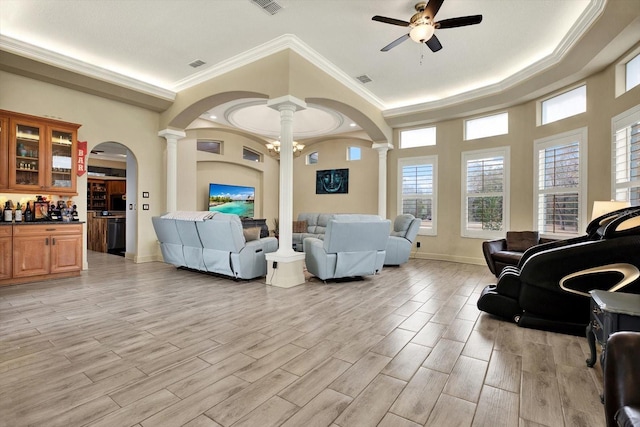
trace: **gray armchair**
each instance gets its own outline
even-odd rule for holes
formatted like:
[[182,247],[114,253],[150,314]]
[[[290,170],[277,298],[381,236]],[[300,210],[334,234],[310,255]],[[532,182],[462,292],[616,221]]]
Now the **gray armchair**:
[[383,266],[385,257],[385,249],[388,241],[391,222],[387,220],[353,220],[345,218],[329,220],[323,240],[310,237],[304,239],[303,243],[307,270],[313,275],[322,280],[370,275],[380,272]]
[[417,236],[421,222],[421,220],[410,214],[402,214],[395,218],[392,231],[389,237],[386,248],[386,253],[384,265],[399,265],[408,262],[413,243]]

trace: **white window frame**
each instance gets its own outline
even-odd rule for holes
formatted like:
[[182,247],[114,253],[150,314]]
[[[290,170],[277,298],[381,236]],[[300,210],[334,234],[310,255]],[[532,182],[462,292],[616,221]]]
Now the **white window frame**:
[[[629,134],[625,135],[625,147],[617,147],[618,132],[626,130],[636,123],[640,122],[640,104],[630,109],[612,118],[612,156],[611,170],[612,174],[611,183],[611,199],[618,201],[629,201],[629,190],[636,188],[640,188],[640,178],[632,181],[629,175],[630,164],[629,153]],[[625,164],[622,166],[622,160]]]
[[[437,131],[435,126],[428,127],[424,127],[400,130],[399,135],[399,141],[400,149],[422,147],[429,146],[433,146],[437,145]],[[414,142],[404,141],[403,136],[411,134],[418,134],[424,132],[423,139],[418,142]]]
[[[243,148],[243,152],[242,157],[244,161],[257,162],[263,162],[263,155],[259,152],[258,151],[245,146]],[[246,159],[244,154],[248,152],[256,156],[255,160]]]
[[628,79],[629,67],[638,65],[636,61],[640,61],[640,47],[637,47],[632,51],[618,61],[615,67],[615,96],[618,97],[639,86],[637,85],[629,87]]
[[[305,164],[308,165],[313,165],[318,164],[319,160],[319,156],[318,151],[313,151],[305,156]],[[316,157],[316,161],[314,162],[311,161],[311,155],[312,157],[315,153]]]
[[[538,231],[542,235],[546,237],[564,239],[584,234],[587,223],[587,187],[588,147],[588,129],[585,127],[535,140],[533,146],[534,171],[533,206],[533,230]],[[542,177],[540,175],[540,152],[553,147],[559,147],[571,144],[576,142],[579,144],[579,164],[578,168],[579,178],[579,183],[574,189],[578,194],[578,223],[576,233],[548,233],[544,232],[539,212],[539,199],[541,195],[566,192],[572,188],[564,187],[558,191],[540,189]]]
[[[556,122],[561,120],[581,114],[585,113],[587,110],[587,87],[586,83],[583,83],[572,87],[562,92],[546,98],[538,102],[537,104],[539,116],[538,123],[541,125],[545,125]],[[581,110],[573,112],[571,114],[559,117],[553,120],[545,121],[545,108],[548,103],[563,97],[573,92],[584,90],[584,108]],[[566,105],[564,107],[566,110]]]
[[[362,159],[362,147],[356,146],[348,146],[347,149],[347,161],[358,161]],[[357,158],[352,157],[352,150],[357,150],[358,154]]]
[[[510,147],[506,146],[489,149],[485,149],[462,152],[461,159],[461,172],[462,176],[461,183],[461,236],[468,238],[496,238],[503,237],[510,226]],[[503,185],[502,192],[488,193],[468,193],[467,184],[468,162],[488,158],[494,158],[497,157],[503,157]],[[477,197],[490,196],[499,194],[503,197],[502,225],[501,230],[481,230],[469,229],[468,224],[468,210],[467,205],[469,197]]]
[[[203,152],[211,154],[222,155],[223,153],[223,141],[221,140],[207,139],[197,139],[196,142],[197,151]],[[202,149],[200,148],[200,144],[210,144],[214,145],[217,144],[218,148],[218,152]]]
[[430,196],[418,195],[406,195],[407,197],[431,199],[432,216],[430,225],[426,222],[422,222],[419,231],[418,235],[429,235],[433,236],[437,235],[437,194],[438,184],[437,180],[438,174],[438,155],[406,158],[398,159],[397,200],[397,211],[399,214],[403,213],[403,200],[405,196],[403,193],[403,168],[407,166],[428,165],[432,165],[432,192]]
[[[501,112],[493,114],[464,120],[464,139],[465,141],[478,139],[508,134],[509,130],[508,116],[508,112]],[[477,135],[473,135],[473,124],[491,123],[503,119],[506,121],[506,129],[491,130]],[[500,122],[500,126],[504,125]]]
[[[638,54],[625,63],[625,91],[629,91],[640,84],[640,80],[637,74],[640,74],[640,54]],[[634,83],[630,85],[630,71],[636,71],[634,74]],[[631,70],[629,69],[633,66],[634,68]]]

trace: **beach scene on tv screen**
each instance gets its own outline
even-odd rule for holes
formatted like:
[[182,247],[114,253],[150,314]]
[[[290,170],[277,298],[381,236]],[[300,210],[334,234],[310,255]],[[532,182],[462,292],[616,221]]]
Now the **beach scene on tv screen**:
[[254,215],[254,209],[255,191],[254,187],[218,184],[211,183],[209,190],[209,199],[208,210],[230,214],[235,214],[241,217],[247,217],[252,218]]

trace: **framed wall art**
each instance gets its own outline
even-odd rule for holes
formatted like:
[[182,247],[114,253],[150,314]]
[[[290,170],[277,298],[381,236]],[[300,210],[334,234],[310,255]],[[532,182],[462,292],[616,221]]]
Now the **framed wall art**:
[[349,174],[349,169],[330,169],[328,170],[322,170],[316,171],[316,194],[348,194]]

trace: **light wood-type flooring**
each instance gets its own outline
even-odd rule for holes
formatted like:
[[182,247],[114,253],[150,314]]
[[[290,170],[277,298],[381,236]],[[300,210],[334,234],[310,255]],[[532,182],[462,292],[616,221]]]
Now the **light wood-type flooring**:
[[293,427],[322,426],[491,426],[604,426],[604,412],[598,396],[602,389],[602,370],[586,368],[587,339],[521,328],[478,311],[475,304],[483,286],[496,281],[485,266],[413,259],[400,268],[384,268],[381,274],[359,281],[324,284],[314,279],[291,290],[266,286],[264,280],[238,281],[183,270],[161,263],[136,264],[118,256],[89,252],[89,269],[81,277],[0,288],[0,426],[145,426],[281,426]]

